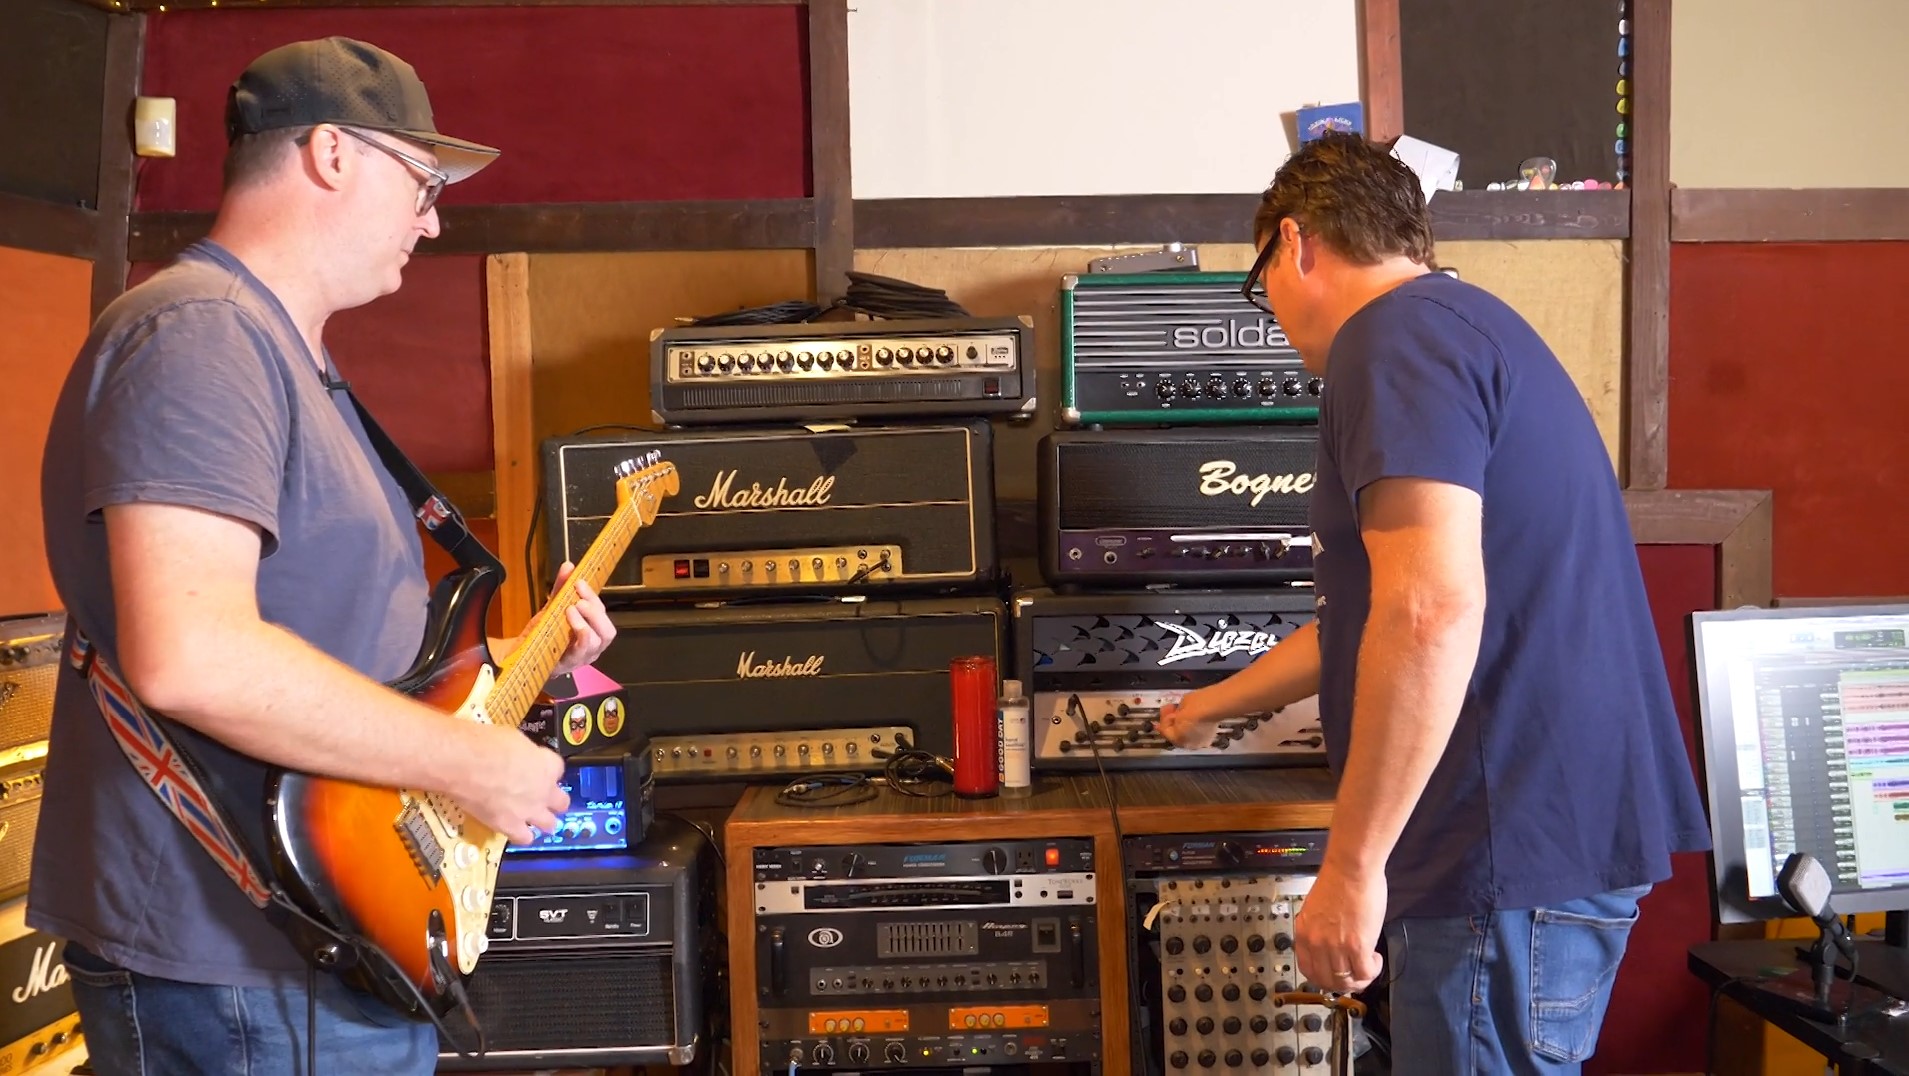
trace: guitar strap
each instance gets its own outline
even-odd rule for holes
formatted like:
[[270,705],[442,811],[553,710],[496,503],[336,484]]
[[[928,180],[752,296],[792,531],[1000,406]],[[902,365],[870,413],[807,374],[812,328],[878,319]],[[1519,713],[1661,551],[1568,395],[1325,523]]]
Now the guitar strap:
[[[146,709],[75,622],[67,632],[66,663],[84,679],[116,743],[153,792],[251,902],[294,938],[311,960],[342,971],[357,959],[358,943],[301,909],[272,877],[218,795],[208,789],[215,784],[181,737],[167,728],[171,721]],[[395,444],[343,381],[326,378],[327,390],[343,390],[356,411],[373,448],[405,494],[417,520],[461,568],[489,567],[501,573],[504,565],[472,535],[464,518]]]

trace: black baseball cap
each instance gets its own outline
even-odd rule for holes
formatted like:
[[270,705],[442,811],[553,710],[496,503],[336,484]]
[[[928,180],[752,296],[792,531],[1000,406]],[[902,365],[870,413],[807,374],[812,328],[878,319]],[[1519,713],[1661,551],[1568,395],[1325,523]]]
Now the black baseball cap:
[[372,44],[336,36],[282,45],[257,57],[229,88],[226,119],[228,140],[269,130],[331,123],[355,128],[388,132],[433,148],[452,184],[473,175],[498,157],[500,150],[437,133],[426,89],[411,64]]

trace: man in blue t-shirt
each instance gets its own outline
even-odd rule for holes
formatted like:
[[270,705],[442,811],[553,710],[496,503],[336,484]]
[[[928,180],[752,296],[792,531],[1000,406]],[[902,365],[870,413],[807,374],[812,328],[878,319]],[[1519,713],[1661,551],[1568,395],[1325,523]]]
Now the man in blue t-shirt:
[[1400,161],[1356,135],[1331,134],[1305,145],[1279,170],[1257,214],[1250,298],[1275,316],[1311,371],[1326,377],[1312,510],[1317,618],[1247,669],[1190,695],[1162,716],[1163,731],[1177,743],[1210,742],[1213,721],[1318,695],[1329,760],[1340,779],[1325,859],[1295,924],[1297,962],[1306,978],[1333,992],[1360,990],[1387,973],[1394,1055],[1413,1058],[1413,1073],[1572,1073],[1592,1052],[1641,896],[1670,873],[1670,852],[1707,848],[1707,826],[1675,712],[1620,491],[1606,450],[1577,388],[1538,334],[1511,308],[1485,291],[1434,270],[1433,237],[1418,177]]
[[[262,858],[267,764],[353,781],[440,793],[515,842],[552,829],[566,805],[562,759],[509,725],[457,719],[382,685],[406,673],[424,638],[429,590],[418,529],[407,497],[378,457],[321,341],[329,316],[396,290],[415,244],[438,233],[438,193],[490,163],[498,151],[437,134],[424,85],[406,62],[370,45],[335,37],[277,47],[250,65],[228,92],[225,191],[210,235],[103,312],[75,364],[53,413],[41,484],[50,572],[72,623],[91,645],[58,677],[42,813],[26,921],[61,938],[93,1068],[103,1075],[307,1071],[429,1074],[437,1068],[438,1034],[311,966],[221,864],[169,810],[122,750],[99,702],[125,713],[125,692],[168,718],[254,855]],[[580,584],[563,670],[593,659],[615,635],[600,600]]]

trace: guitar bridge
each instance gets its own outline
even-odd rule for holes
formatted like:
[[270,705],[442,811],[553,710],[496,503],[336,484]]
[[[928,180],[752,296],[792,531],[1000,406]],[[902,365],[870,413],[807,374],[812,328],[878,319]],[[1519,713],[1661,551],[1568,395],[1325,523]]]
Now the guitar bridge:
[[417,869],[435,886],[441,880],[444,851],[433,832],[420,804],[413,798],[402,809],[394,825]]

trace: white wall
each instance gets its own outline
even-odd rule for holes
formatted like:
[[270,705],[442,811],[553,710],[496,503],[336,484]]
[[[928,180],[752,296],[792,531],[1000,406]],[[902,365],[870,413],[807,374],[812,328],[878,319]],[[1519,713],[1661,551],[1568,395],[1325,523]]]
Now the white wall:
[[1291,150],[1288,113],[1301,105],[1343,103],[1360,97],[1356,0],[852,0],[849,17],[853,190],[855,198],[1259,192]]
[[1681,187],[1909,187],[1909,28],[1909,2],[1899,0],[1676,0],[1673,10],[1671,131],[1671,179]]

